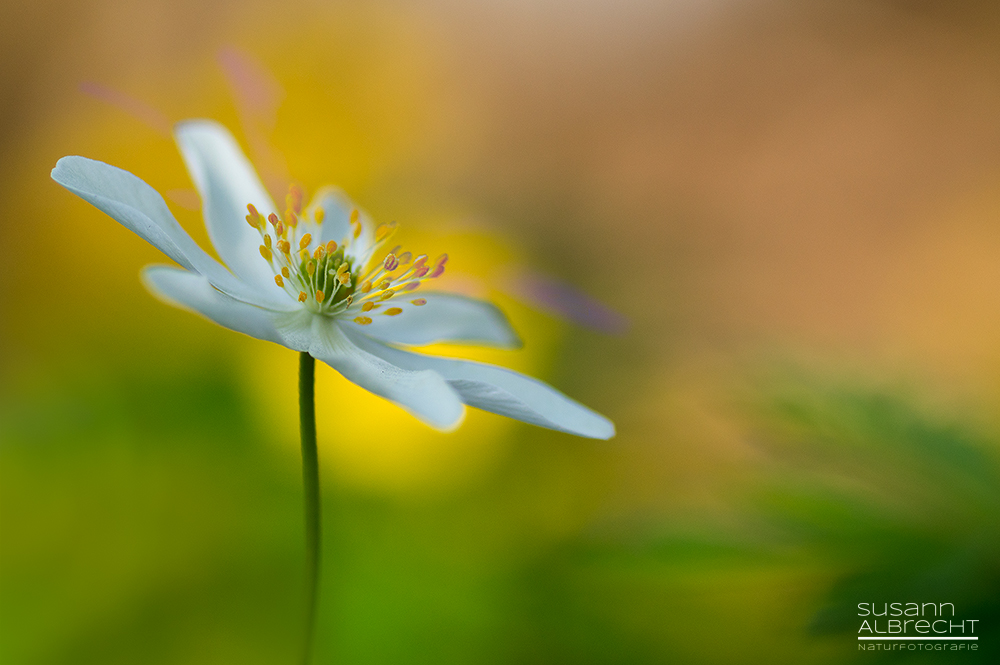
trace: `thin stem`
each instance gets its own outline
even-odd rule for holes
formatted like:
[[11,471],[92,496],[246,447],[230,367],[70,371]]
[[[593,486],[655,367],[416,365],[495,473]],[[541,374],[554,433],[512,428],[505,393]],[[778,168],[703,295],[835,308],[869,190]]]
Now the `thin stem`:
[[317,602],[320,556],[320,516],[319,475],[315,417],[314,382],[315,359],[306,352],[301,352],[300,356],[299,371],[299,392],[300,424],[305,510],[306,558],[305,637],[302,665],[309,665],[311,658],[315,624]]

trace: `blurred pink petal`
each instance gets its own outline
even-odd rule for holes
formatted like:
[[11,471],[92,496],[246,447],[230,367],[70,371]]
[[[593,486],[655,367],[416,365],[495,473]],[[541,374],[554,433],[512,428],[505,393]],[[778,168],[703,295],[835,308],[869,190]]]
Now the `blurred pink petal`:
[[169,200],[182,208],[193,211],[197,211],[201,209],[201,200],[196,190],[189,188],[183,188],[179,189],[172,189],[165,191],[165,195]]
[[79,87],[82,92],[94,98],[109,104],[124,112],[163,135],[167,137],[171,137],[171,123],[167,116],[155,108],[122,92],[94,82],[82,82]]
[[273,129],[276,122],[276,114],[285,93],[278,81],[268,69],[248,54],[233,47],[225,47],[219,51],[217,58],[230,85],[240,112],[260,123],[267,129]]
[[247,53],[234,47],[225,47],[218,52],[217,59],[231,88],[239,119],[261,178],[272,193],[283,192],[291,179],[284,157],[271,145],[270,138],[277,123],[277,111],[285,95],[284,89],[268,68]]

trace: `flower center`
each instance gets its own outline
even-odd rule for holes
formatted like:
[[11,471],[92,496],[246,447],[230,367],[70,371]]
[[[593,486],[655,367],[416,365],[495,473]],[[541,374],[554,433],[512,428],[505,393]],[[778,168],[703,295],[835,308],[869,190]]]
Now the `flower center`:
[[[358,210],[351,210],[348,235],[339,242],[332,240],[320,243],[324,211],[321,206],[313,206],[303,215],[303,191],[293,184],[286,197],[286,209],[283,218],[273,213],[265,218],[252,204],[248,204],[247,222],[261,234],[260,254],[268,263],[274,273],[275,284],[314,313],[329,315],[356,313],[355,324],[364,325],[372,323],[372,315],[396,316],[404,312],[402,307],[388,306],[387,301],[400,294],[408,293],[418,288],[423,281],[439,277],[444,271],[448,257],[445,253],[429,264],[426,254],[414,258],[410,252],[400,253],[400,245],[394,248],[365,273],[361,261],[373,255],[395,232],[397,223],[381,224],[375,230],[373,239],[370,235],[363,238],[363,228]],[[427,302],[420,298],[408,301],[415,306],[421,306]]]

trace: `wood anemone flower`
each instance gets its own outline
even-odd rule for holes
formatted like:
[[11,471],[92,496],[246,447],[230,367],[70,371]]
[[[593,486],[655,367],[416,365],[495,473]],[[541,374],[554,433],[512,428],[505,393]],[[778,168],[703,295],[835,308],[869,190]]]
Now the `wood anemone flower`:
[[488,302],[441,292],[424,292],[424,285],[444,273],[447,254],[433,260],[394,248],[384,249],[396,225],[376,225],[339,190],[324,187],[306,206],[301,189],[290,187],[283,210],[276,206],[232,135],[215,121],[193,120],[177,124],[174,137],[201,198],[209,236],[224,265],[202,250],[178,224],[160,195],[141,179],[119,168],[78,156],[63,157],[52,170],[52,178],[158,248],[181,267],[154,265],[143,269],[143,282],[153,294],[171,304],[191,310],[227,328],[301,352],[325,362],[356,384],[395,403],[434,428],[448,430],[458,426],[468,405],[537,425],[585,437],[607,439],[615,434],[613,422],[539,381],[501,367],[464,360],[415,353],[405,348],[440,342],[474,343],[500,347],[517,347],[521,342],[500,310]]

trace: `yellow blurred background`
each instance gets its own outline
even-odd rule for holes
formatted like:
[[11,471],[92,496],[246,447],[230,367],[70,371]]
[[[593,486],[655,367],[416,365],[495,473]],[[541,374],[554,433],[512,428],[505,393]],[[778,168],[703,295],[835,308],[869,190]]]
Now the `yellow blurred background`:
[[[286,663],[297,654],[302,556],[294,352],[237,335],[156,301],[140,286],[138,270],[165,257],[48,178],[58,157],[77,153],[130,170],[163,193],[182,226],[208,248],[196,197],[168,132],[171,122],[210,117],[232,128],[271,187],[339,185],[380,221],[399,220],[407,248],[451,255],[445,286],[490,298],[503,308],[527,344],[523,350],[431,349],[509,366],[539,377],[615,420],[619,435],[608,443],[583,440],[472,411],[456,433],[438,434],[322,367],[317,392],[326,531],[317,663],[842,663],[858,657],[853,610],[858,602],[951,601],[982,620],[982,649],[959,660],[992,663],[1000,616],[1000,343],[1000,5],[986,1],[531,0],[396,2],[6,1],[0,37],[0,191],[4,285],[0,290],[0,663]],[[554,281],[621,325],[591,326],[518,286],[524,276]]]

